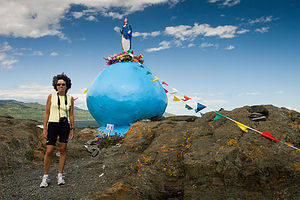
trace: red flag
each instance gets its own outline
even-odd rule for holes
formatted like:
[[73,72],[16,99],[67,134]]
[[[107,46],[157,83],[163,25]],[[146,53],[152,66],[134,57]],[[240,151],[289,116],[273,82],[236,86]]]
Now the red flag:
[[279,140],[272,136],[272,134],[268,131],[262,131],[264,132],[260,132],[262,136],[263,136],[276,141],[280,141]]
[[167,93],[168,93],[168,89],[167,91],[164,87],[164,91]]
[[184,99],[181,100],[186,101],[190,99],[191,99],[191,98],[185,95],[184,94]]
[[75,101],[79,98],[77,97],[78,98],[73,99],[73,101]]
[[162,81],[162,84],[164,84],[168,86],[168,84],[166,82]]

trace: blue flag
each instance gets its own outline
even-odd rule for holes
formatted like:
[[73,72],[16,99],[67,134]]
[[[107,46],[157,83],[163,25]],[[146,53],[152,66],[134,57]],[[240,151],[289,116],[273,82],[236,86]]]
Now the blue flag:
[[206,106],[199,103],[197,103],[197,108],[195,110],[196,114],[197,113],[203,109],[207,107]]

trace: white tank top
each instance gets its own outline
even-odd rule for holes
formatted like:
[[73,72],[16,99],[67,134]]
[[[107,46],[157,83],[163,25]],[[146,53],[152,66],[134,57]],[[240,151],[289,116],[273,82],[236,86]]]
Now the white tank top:
[[48,122],[59,122],[59,116],[58,101],[58,97],[59,95],[60,103],[60,117],[68,117],[69,122],[69,113],[71,105],[71,96],[67,94],[67,105],[65,105],[65,96],[61,96],[56,93],[53,93],[51,97],[51,100],[50,113]]

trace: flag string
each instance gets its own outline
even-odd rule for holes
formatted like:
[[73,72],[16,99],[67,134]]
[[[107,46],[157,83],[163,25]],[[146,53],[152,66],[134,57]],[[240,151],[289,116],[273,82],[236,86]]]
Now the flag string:
[[[173,101],[181,101],[185,102],[190,101],[196,104],[197,105],[197,109],[199,107],[199,110],[194,108],[186,103],[185,108],[189,110],[195,110],[196,113],[205,108],[208,109],[208,110],[216,113],[216,118],[215,116],[214,121],[218,120],[221,116],[222,117],[231,121],[237,124],[242,131],[247,132],[247,129],[251,130],[263,136],[272,140],[277,141],[294,149],[298,151],[300,151],[300,149],[283,141],[279,140],[272,136],[272,134],[268,131],[264,131],[262,132],[255,129],[251,127],[245,125],[227,116],[221,114],[212,110],[206,106],[201,104],[197,102],[192,98],[187,96],[186,95],[175,88],[170,86],[169,84],[162,80],[161,85],[166,85],[168,88],[163,87],[166,93],[170,95],[173,95]],[[153,82],[161,80],[158,77],[158,76],[153,73],[154,77],[154,80],[152,80]],[[183,96],[183,99],[176,97],[179,96]],[[147,72],[147,75],[153,74]],[[171,90],[173,91],[169,92],[171,88]],[[176,96],[175,95],[175,94],[179,94]],[[202,115],[201,111],[200,114]]]

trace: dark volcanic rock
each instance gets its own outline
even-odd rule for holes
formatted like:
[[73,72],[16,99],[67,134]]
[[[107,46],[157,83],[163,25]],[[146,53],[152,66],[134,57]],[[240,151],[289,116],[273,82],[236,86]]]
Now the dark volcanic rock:
[[41,129],[36,126],[40,123],[32,120],[19,119],[15,119],[10,116],[0,116],[0,174],[4,173],[8,173],[15,169],[20,167],[33,159],[33,157],[38,157],[41,153],[41,149],[38,148],[42,146],[40,131],[41,133]]
[[[267,139],[252,131],[244,133],[232,122],[223,118],[213,123],[215,113],[206,113],[202,118],[186,117],[169,117],[153,122],[138,122],[134,124],[126,135],[123,145],[119,148],[108,148],[106,152],[98,157],[107,167],[105,171],[105,176],[109,177],[108,182],[109,187],[88,198],[99,199],[231,199],[274,199],[278,198],[289,199],[295,199],[300,198],[299,188],[300,184],[300,153],[280,143]],[[220,113],[261,131],[268,130],[278,139],[292,143],[300,148],[300,132],[287,109],[270,106],[255,107],[254,111],[251,107],[246,106],[229,112],[224,110]],[[254,122],[248,118],[252,111],[268,114],[268,120],[259,122]]]
[[[21,175],[12,180],[19,180],[19,185],[14,181],[10,187],[10,177],[2,179],[0,185],[5,186],[0,192],[0,200],[2,191],[5,197],[11,195],[29,200],[32,194],[37,199],[155,199],[170,200],[183,199],[300,199],[300,152],[293,149],[281,143],[270,140],[250,130],[244,134],[234,122],[221,118],[214,123],[215,114],[212,112],[204,114],[201,118],[191,116],[163,117],[134,123],[126,135],[124,142],[121,146],[113,146],[106,149],[102,149],[97,157],[91,158],[90,154],[83,146],[87,141],[95,137],[98,131],[91,129],[85,129],[76,134],[76,138],[68,145],[68,157],[71,161],[67,163],[67,184],[62,187],[52,186],[42,191],[36,188],[40,182],[39,178],[34,182],[35,186],[28,187]],[[288,142],[299,148],[300,144],[300,116],[298,112],[276,107],[269,105],[254,107],[247,106],[230,111],[222,110],[218,112],[260,131],[269,130],[272,135],[280,140]],[[36,151],[44,146],[41,137],[41,129],[36,128],[36,122],[32,121],[21,122],[14,119],[0,118],[0,163],[11,169],[17,169],[16,163],[21,163],[28,158],[23,154],[29,149]],[[253,121],[249,116],[254,113],[258,113],[266,117],[265,121]],[[38,173],[26,169],[15,174],[27,174]],[[19,129],[23,130],[22,134],[17,133]],[[37,160],[42,164],[42,158]]]
[[248,109],[250,113],[259,113],[263,115],[264,116],[268,117],[269,113],[269,112],[265,106],[260,105],[257,105],[249,107],[249,109]]
[[[27,164],[31,164],[35,162],[42,162],[45,150],[45,139],[42,134],[42,129],[38,127],[41,123],[33,120],[25,119],[15,119],[9,116],[0,116],[0,175],[10,173],[14,170],[22,167]],[[82,130],[79,134],[75,134],[75,143],[70,143],[68,149],[68,158],[81,158],[88,155],[83,146],[83,144],[91,138],[95,138],[97,131],[93,129],[86,128]],[[58,151],[58,147],[57,149],[54,151]]]

